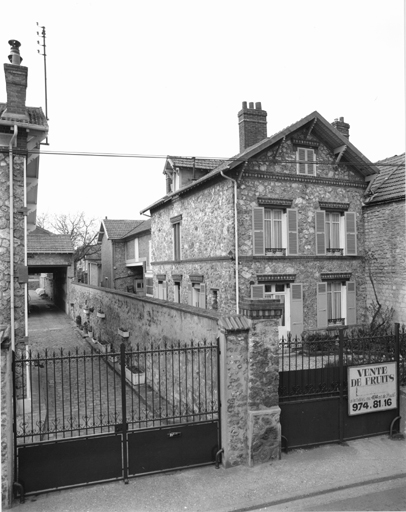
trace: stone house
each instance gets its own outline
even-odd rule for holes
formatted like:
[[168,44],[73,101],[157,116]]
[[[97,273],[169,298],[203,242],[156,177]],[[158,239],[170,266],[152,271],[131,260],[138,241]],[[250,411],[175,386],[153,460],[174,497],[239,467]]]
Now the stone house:
[[[363,210],[365,221],[366,247],[368,251],[372,251],[375,257],[371,263],[371,268],[379,302],[385,307],[394,307],[394,321],[406,324],[406,262],[405,189],[405,153],[377,162],[376,165],[380,172],[370,184],[367,190]],[[367,283],[368,304],[376,300],[370,279]]]
[[149,270],[151,278],[152,274],[150,267],[150,255],[151,225],[150,220],[114,220],[106,218],[102,221],[98,238],[98,242],[101,246],[101,280],[102,286],[135,293],[145,294],[145,279]]
[[366,313],[367,289],[363,258],[365,243],[365,230],[363,214],[363,198],[369,182],[379,171],[349,140],[349,125],[341,118],[329,123],[316,111],[272,136],[267,138],[266,113],[259,104],[244,104],[239,114],[240,153],[225,162],[168,157],[164,170],[167,181],[167,195],[142,211],[151,213],[153,288],[153,296],[202,308],[216,309],[222,314],[242,313],[251,299],[274,299],[283,303],[284,309],[279,328],[280,335],[299,334],[304,330],[323,328],[339,324],[353,325],[362,322]]
[[21,65],[20,44],[17,40],[10,40],[9,63],[4,64],[7,99],[6,103],[0,103],[0,289],[0,331],[1,353],[1,412],[2,508],[10,506],[12,498],[13,466],[13,434],[12,387],[11,368],[12,354],[17,346],[27,343],[28,322],[27,315],[28,293],[27,234],[35,228],[39,164],[40,144],[48,136],[48,125],[47,120],[41,108],[26,106],[26,93],[28,81],[28,68]]

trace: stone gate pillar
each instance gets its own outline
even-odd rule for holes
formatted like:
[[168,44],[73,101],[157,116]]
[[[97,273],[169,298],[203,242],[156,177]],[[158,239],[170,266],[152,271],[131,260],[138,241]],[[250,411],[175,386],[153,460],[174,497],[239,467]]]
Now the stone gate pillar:
[[243,315],[222,318],[219,322],[220,332],[221,362],[222,444],[224,449],[223,462],[225,467],[241,464],[256,465],[274,459],[280,459],[281,442],[280,409],[278,403],[279,370],[278,351],[278,327],[283,307],[278,301],[247,299],[240,304]]

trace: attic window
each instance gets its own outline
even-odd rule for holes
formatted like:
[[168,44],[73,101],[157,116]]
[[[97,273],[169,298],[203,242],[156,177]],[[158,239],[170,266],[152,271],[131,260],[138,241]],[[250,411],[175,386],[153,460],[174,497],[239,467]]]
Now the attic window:
[[312,149],[307,148],[303,147],[298,147],[296,152],[297,170],[297,174],[301,175],[316,176],[316,152]]

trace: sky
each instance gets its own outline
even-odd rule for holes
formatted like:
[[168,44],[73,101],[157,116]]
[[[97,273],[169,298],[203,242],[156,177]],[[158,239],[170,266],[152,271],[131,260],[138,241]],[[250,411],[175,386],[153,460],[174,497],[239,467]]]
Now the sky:
[[[0,50],[4,62],[8,62],[9,39],[20,40],[23,63],[28,69],[27,106],[42,106],[45,112],[44,59],[38,52],[37,33],[44,25],[46,34],[49,146],[42,146],[37,213],[49,215],[84,211],[89,218],[141,219],[140,211],[165,195],[164,163],[166,155],[227,158],[239,153],[238,114],[243,102],[261,102],[268,115],[268,137],[316,110],[329,121],[342,117],[350,124],[350,141],[372,162],[405,152],[404,23],[404,0],[187,0],[44,1],[21,0],[3,5]],[[46,151],[125,154],[133,157],[110,157],[46,155]],[[0,83],[0,101],[7,101],[4,78]]]

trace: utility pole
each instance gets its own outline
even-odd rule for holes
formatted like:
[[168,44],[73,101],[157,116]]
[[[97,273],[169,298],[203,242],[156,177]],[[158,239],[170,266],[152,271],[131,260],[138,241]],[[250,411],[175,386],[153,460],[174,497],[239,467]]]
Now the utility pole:
[[[42,28],[41,34],[38,30],[37,32],[37,36],[42,37],[42,44],[38,39],[37,44],[41,46],[42,46],[42,54],[40,49],[37,50],[39,54],[43,56],[44,60],[44,73],[45,95],[45,114],[47,121],[49,120],[48,115],[47,89],[47,81],[46,52],[46,33],[45,26],[39,26],[38,22],[37,21],[37,25],[41,30]],[[45,143],[40,143],[45,145],[49,145],[48,140],[48,136]]]

